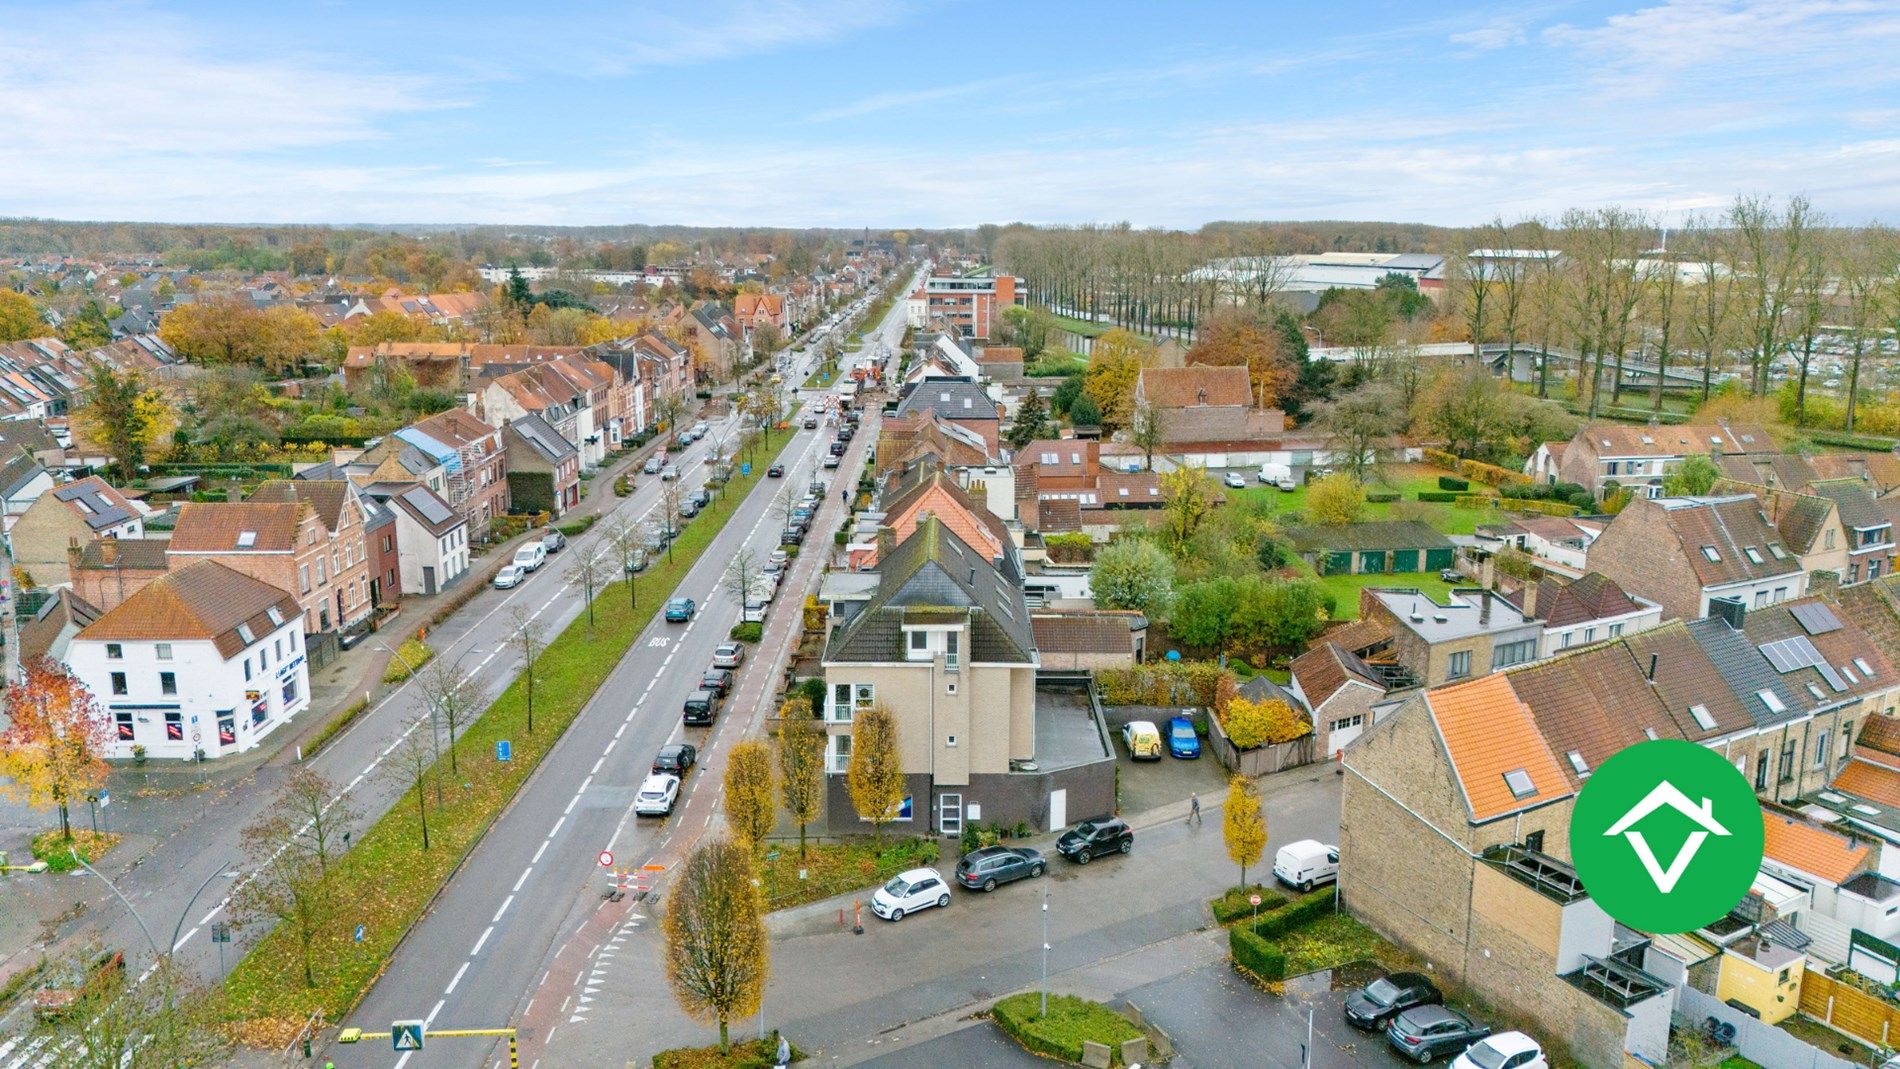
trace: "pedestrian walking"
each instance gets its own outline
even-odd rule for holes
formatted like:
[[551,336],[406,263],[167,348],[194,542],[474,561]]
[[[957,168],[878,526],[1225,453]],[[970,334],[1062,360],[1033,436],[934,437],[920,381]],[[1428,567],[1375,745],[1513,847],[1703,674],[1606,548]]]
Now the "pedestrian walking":
[[1198,792],[1192,792],[1190,800],[1190,810],[1186,823],[1193,825],[1202,825],[1201,807],[1198,796]]
[[848,505],[849,497],[849,493],[848,489],[841,490],[841,502]]

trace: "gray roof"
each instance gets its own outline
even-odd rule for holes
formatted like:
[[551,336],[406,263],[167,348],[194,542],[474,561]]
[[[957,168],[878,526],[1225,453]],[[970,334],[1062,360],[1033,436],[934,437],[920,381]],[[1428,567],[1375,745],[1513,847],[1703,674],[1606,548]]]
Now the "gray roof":
[[10,498],[47,470],[30,454],[22,452],[0,464],[0,497]]
[[433,534],[441,535],[464,523],[464,519],[428,487],[419,484],[407,488],[390,498],[391,503],[407,512]]
[[1818,481],[1808,487],[1811,493],[1834,500],[1843,525],[1852,530],[1865,530],[1891,526],[1891,522],[1885,515],[1866,486],[1856,479]]
[[[1687,626],[1692,636],[1714,664],[1724,680],[1759,726],[1772,725],[1805,713],[1814,704],[1805,693],[1796,694],[1746,634],[1730,627],[1725,621],[1714,616],[1690,622]],[[1762,691],[1770,691],[1780,700],[1784,711],[1776,712],[1768,708],[1757,695]]]
[[94,480],[83,480],[54,488],[52,492],[58,500],[69,503],[82,502],[85,508],[78,509],[92,530],[100,530],[114,526],[134,518],[134,514],[126,508],[110,501],[100,491],[100,485]]
[[961,540],[935,517],[929,517],[904,541],[879,560],[879,590],[860,612],[830,635],[824,661],[890,662],[903,660],[902,627],[907,616],[930,613],[967,614],[970,624],[969,661],[987,663],[1030,663],[1033,659],[1034,642],[1029,613],[1020,583],[1004,579],[986,558]]
[[345,475],[333,461],[327,460],[291,475],[293,480],[317,480],[326,481],[343,479]]
[[[1307,711],[1305,704],[1291,691],[1279,685],[1263,675],[1258,675],[1237,687],[1237,693],[1250,701],[1258,702],[1270,699],[1277,699],[1284,702],[1293,709]],[[1357,660],[1353,655],[1340,651],[1344,657]]]
[[507,429],[529,444],[550,463],[557,463],[577,453],[575,446],[561,435],[538,414],[531,413],[508,423]]
[[948,420],[999,420],[995,402],[975,383],[967,379],[928,377],[909,387],[897,411],[899,417],[933,409],[941,418]]

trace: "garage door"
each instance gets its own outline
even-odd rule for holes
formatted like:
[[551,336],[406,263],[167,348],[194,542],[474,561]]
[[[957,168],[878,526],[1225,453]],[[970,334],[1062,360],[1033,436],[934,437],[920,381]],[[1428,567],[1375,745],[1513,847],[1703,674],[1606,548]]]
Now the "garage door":
[[1393,552],[1393,571],[1399,573],[1407,573],[1419,571],[1419,550],[1399,550]]
[[1324,574],[1330,575],[1341,574],[1349,574],[1352,570],[1352,554],[1348,552],[1336,552],[1327,554],[1324,559]]
[[1364,727],[1364,715],[1356,715],[1330,722],[1327,743],[1331,752],[1336,752],[1343,748],[1362,734]]
[[1360,554],[1360,574],[1381,574],[1385,572],[1386,555],[1384,551],[1365,551]]
[[1427,550],[1426,565],[1427,570],[1442,570],[1452,568],[1454,557],[1454,548],[1447,547],[1445,548],[1435,548]]

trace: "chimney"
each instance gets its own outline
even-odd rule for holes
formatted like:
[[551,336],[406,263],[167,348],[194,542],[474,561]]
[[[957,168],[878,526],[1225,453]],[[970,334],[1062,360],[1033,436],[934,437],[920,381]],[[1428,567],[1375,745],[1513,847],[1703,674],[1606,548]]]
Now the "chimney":
[[1731,598],[1717,598],[1710,601],[1710,615],[1725,621],[1731,629],[1738,632],[1743,630],[1747,609],[1742,600]]
[[1495,564],[1493,558],[1487,557],[1480,566],[1479,573],[1479,583],[1482,588],[1488,591],[1494,588],[1495,582]]
[[100,550],[103,564],[107,567],[116,567],[117,547],[117,537],[110,537],[101,540]]
[[79,569],[83,551],[76,537],[69,537],[69,545],[66,550],[69,560],[69,571],[75,575]]
[[896,543],[894,529],[888,526],[879,526],[877,533],[876,543],[878,556],[881,561],[895,550]]
[[1480,593],[1480,604],[1479,627],[1488,627],[1491,613],[1491,606],[1493,595],[1491,590],[1487,588]]
[[1541,585],[1537,580],[1527,581],[1523,589],[1522,602],[1522,613],[1527,620],[1536,618],[1536,613],[1539,590]]

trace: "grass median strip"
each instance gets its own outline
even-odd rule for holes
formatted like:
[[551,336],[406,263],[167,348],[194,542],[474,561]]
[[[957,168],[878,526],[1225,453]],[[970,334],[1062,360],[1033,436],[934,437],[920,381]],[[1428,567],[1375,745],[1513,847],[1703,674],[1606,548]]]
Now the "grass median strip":
[[[598,592],[591,634],[583,612],[543,650],[536,664],[535,734],[526,733],[526,690],[518,677],[465,732],[455,747],[461,773],[452,777],[444,759],[431,774],[441,777],[442,802],[429,810],[430,850],[423,850],[414,788],[392,803],[331,869],[332,894],[315,948],[318,967],[315,986],[304,985],[298,942],[282,927],[265,934],[233,970],[224,985],[227,1013],[238,1039],[264,1047],[286,1043],[313,1012],[334,1023],[353,1008],[380,974],[400,939],[604,682],[662,604],[764,476],[764,465],[754,465],[750,475],[737,475],[717,500],[680,534],[670,561],[663,555],[637,579],[637,607],[630,608],[624,580]],[[512,760],[496,761],[496,742],[511,742]],[[781,454],[790,443],[789,435],[775,444]],[[361,942],[353,938],[357,925],[364,926]]]

